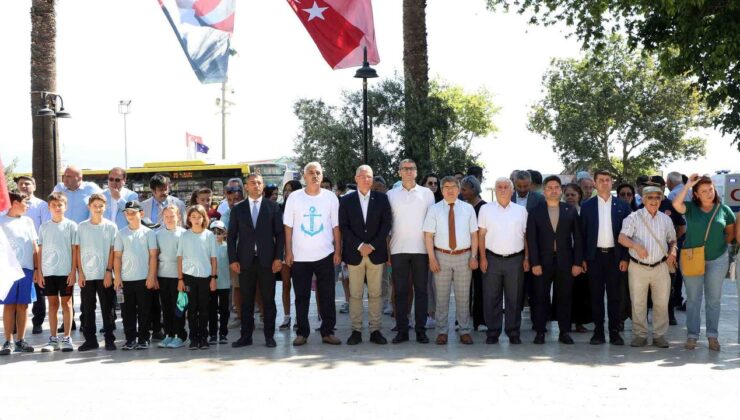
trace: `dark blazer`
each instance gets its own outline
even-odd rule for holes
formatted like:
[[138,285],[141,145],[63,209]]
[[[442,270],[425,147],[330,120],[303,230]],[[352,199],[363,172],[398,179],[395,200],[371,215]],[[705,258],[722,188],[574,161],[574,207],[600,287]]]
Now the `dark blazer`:
[[565,203],[559,203],[559,218],[555,231],[552,227],[546,202],[542,202],[528,213],[526,236],[528,246],[530,265],[535,266],[540,265],[545,269],[553,269],[553,244],[556,243],[557,251],[557,268],[569,271],[573,265],[581,265],[583,260],[583,248],[579,217],[576,208]]
[[343,261],[350,265],[359,265],[363,259],[357,248],[363,243],[371,245],[375,249],[369,254],[370,261],[374,264],[381,264],[388,260],[387,238],[392,227],[392,213],[388,198],[385,193],[371,191],[367,211],[367,220],[364,221],[358,192],[354,191],[340,198],[339,215],[339,225],[342,236],[342,253]]
[[[595,196],[583,202],[580,213],[581,219],[581,228],[583,236],[584,252],[584,258],[586,261],[595,259],[597,250],[598,230],[599,225],[598,206],[598,197]],[[612,228],[617,255],[618,259],[626,261],[630,258],[625,247],[618,243],[618,236],[622,228],[623,220],[632,212],[628,204],[616,197],[612,197],[612,209],[611,214]]]
[[[540,204],[545,202],[544,196],[540,193],[534,191],[530,191],[528,197],[526,208],[527,212],[536,207]],[[515,191],[513,192],[511,201],[514,203],[517,203],[516,198],[517,200],[517,192]]]
[[239,262],[242,270],[250,267],[254,259],[256,242],[258,260],[263,267],[270,267],[275,259],[282,259],[284,254],[284,231],[282,213],[278,205],[270,200],[263,197],[261,202],[257,222],[257,227],[253,226],[251,214],[250,201],[246,199],[234,207],[231,211],[227,236],[227,244],[230,263]]

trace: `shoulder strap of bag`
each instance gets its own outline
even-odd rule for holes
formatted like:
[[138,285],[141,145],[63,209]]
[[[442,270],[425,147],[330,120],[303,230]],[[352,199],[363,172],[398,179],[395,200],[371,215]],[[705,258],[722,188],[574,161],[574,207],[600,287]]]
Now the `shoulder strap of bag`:
[[653,238],[657,242],[664,254],[668,254],[667,249],[664,242],[666,241],[661,241],[654,232],[651,228],[647,220],[643,217],[640,218],[650,234]]
[[717,213],[720,207],[720,206],[719,202],[716,206],[711,218],[710,218],[705,234],[703,246],[706,244],[711,226],[711,224]]

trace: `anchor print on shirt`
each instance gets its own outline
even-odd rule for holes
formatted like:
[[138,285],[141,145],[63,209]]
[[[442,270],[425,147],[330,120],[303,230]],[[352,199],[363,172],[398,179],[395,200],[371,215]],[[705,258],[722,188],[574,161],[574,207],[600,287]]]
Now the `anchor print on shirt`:
[[321,214],[317,214],[314,206],[309,207],[309,214],[304,214],[303,217],[309,217],[309,227],[308,231],[304,225],[305,224],[301,224],[301,230],[306,234],[310,236],[314,236],[322,232],[324,227],[323,223],[316,229],[315,223],[314,219],[322,216]]

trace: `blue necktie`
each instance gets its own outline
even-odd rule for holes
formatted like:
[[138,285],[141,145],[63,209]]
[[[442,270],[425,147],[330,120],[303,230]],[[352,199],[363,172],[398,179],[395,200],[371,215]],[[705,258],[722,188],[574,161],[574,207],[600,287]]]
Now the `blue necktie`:
[[257,218],[258,214],[257,203],[258,201],[256,200],[254,201],[253,202],[253,206],[251,211],[251,215],[253,224],[253,227],[257,228],[256,227]]

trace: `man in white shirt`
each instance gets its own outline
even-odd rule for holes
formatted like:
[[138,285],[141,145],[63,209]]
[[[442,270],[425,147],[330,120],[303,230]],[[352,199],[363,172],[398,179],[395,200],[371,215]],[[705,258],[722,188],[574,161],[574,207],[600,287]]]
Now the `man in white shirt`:
[[460,191],[460,183],[455,177],[447,176],[442,179],[441,186],[444,199],[429,208],[426,215],[423,227],[430,271],[434,274],[437,306],[436,311],[437,335],[436,344],[445,345],[448,339],[448,316],[451,285],[454,283],[456,315],[459,325],[460,343],[468,345],[474,344],[471,335],[469,302],[472,271],[478,268],[477,253],[478,249],[477,224],[474,208],[469,204],[457,198]]
[[390,238],[390,247],[393,285],[395,292],[395,315],[397,334],[392,341],[395,345],[409,340],[408,301],[410,283],[409,276],[413,280],[416,342],[428,344],[429,340],[425,332],[428,306],[427,288],[429,259],[424,241],[423,222],[427,211],[435,202],[432,190],[416,184],[417,166],[412,159],[405,159],[400,162],[399,171],[401,185],[389,191],[388,196],[393,215],[393,225]]
[[[483,276],[484,317],[487,327],[487,344],[497,344],[503,328],[511,344],[521,344],[520,332],[521,324],[521,308],[520,304],[524,291],[524,272],[529,270],[529,266],[525,236],[528,214],[524,207],[511,201],[513,189],[513,184],[509,178],[497,178],[495,185],[495,200],[483,206],[479,211],[478,225],[480,266]],[[504,299],[505,301],[505,327],[504,322]]]
[[285,263],[292,268],[298,329],[293,345],[298,346],[305,344],[310,333],[308,314],[311,290],[312,276],[316,276],[317,291],[320,298],[319,314],[322,321],[321,327],[322,343],[337,345],[342,343],[334,334],[336,315],[334,279],[334,266],[341,262],[341,238],[338,219],[339,202],[335,194],[320,187],[324,171],[318,162],[310,162],[304,168],[305,188],[291,193],[286,204],[283,220],[285,227]]
[[125,169],[118,167],[113,167],[108,174],[108,188],[103,191],[107,203],[104,215],[104,218],[115,223],[118,229],[122,229],[128,225],[124,212],[125,203],[131,201],[139,201],[139,197],[137,193],[126,188],[127,175]]
[[89,182],[83,181],[83,175],[80,169],[74,166],[68,166],[65,170],[62,178],[63,182],[56,185],[53,191],[64,193],[68,201],[68,208],[64,216],[77,224],[89,218],[89,214],[88,203],[90,195],[102,192],[101,188],[93,182]]
[[170,204],[175,204],[180,210],[180,221],[181,225],[185,225],[186,215],[186,210],[185,205],[181,200],[176,197],[169,195],[170,189],[170,182],[169,178],[161,174],[156,174],[150,179],[149,184],[151,193],[151,197],[141,203],[144,213],[144,217],[149,219],[154,224],[161,222],[160,218],[162,210]]

